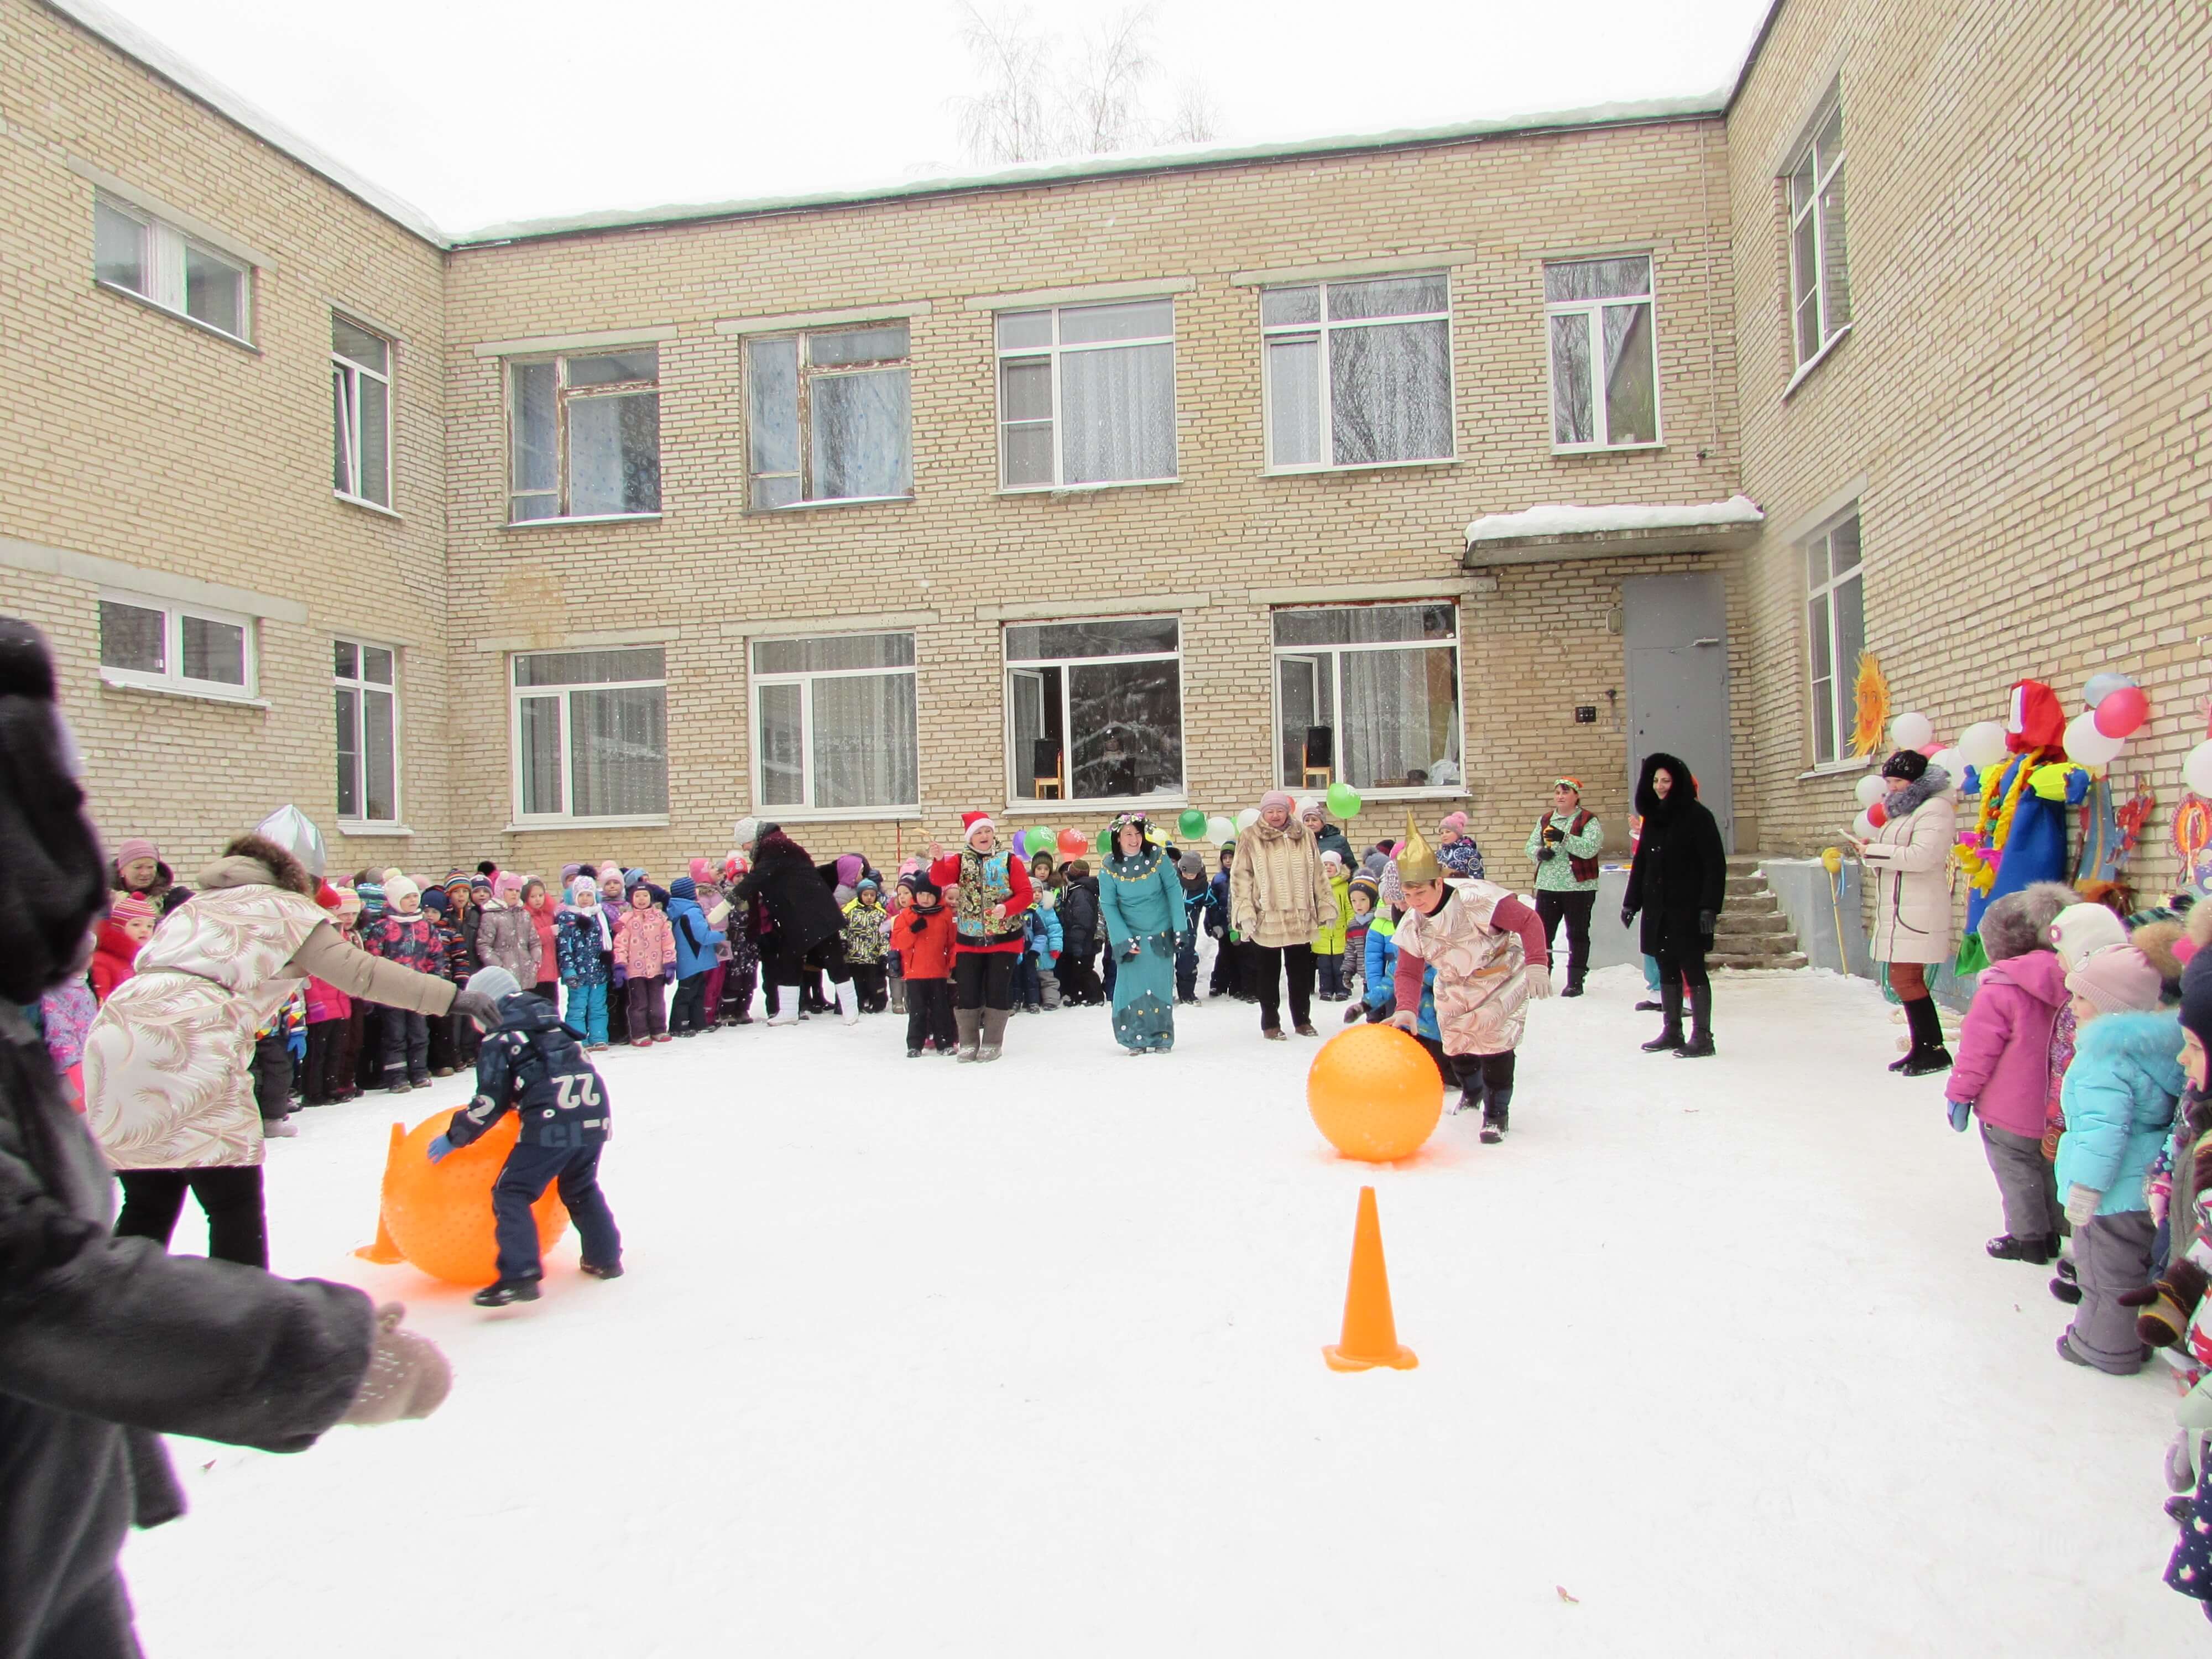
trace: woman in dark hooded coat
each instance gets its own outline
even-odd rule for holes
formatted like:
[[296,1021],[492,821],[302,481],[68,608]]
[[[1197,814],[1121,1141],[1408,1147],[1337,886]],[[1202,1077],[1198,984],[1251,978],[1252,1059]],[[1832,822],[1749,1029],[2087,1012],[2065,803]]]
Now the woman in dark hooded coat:
[[435,1347],[398,1327],[400,1310],[334,1283],[287,1280],[232,1263],[168,1255],[152,1239],[111,1237],[112,1179],[82,1121],[67,1103],[30,1012],[46,989],[83,971],[89,927],[107,902],[103,859],[75,776],[75,752],[56,708],[51,659],[38,632],[16,619],[0,618],[0,1654],[33,1659],[133,1659],[140,1652],[116,1559],[127,1528],[173,1520],[185,1506],[159,1435],[179,1433],[279,1451],[301,1450],[334,1424],[427,1415],[443,1398],[450,1376]]
[[800,1011],[801,985],[811,969],[825,971],[830,979],[841,1018],[849,1025],[858,1019],[858,997],[842,948],[844,918],[833,894],[834,866],[817,866],[808,853],[775,824],[749,818],[739,824],[739,841],[753,859],[752,867],[732,895],[733,906],[742,908],[757,896],[772,921],[773,929],[763,943],[763,975],[777,989],[769,1025],[795,1024]]
[[[1641,913],[1640,949],[1658,961],[1664,1025],[1658,1037],[1642,1045],[1648,1053],[1670,1049],[1679,1057],[1705,1057],[1715,1054],[1711,1025],[1711,993],[1705,961],[1726,895],[1726,854],[1717,821],[1697,797],[1697,786],[1687,767],[1674,756],[1657,752],[1644,757],[1634,799],[1644,823],[1625,894],[1623,927],[1633,926]],[[1681,1026],[1685,984],[1689,989],[1692,1028],[1686,1041]]]

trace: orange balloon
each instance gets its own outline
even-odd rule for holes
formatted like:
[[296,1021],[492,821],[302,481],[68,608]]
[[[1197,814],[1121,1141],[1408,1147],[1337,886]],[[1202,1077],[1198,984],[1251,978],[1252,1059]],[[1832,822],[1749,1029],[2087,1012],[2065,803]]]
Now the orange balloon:
[[1432,1133],[1442,1115],[1443,1082],[1437,1066],[1419,1042],[1401,1030],[1386,1024],[1363,1024],[1343,1030],[1323,1045],[1309,1069],[1308,1091],[1309,1110],[1323,1135],[1345,1157],[1373,1163],[1394,1162],[1415,1153]]
[[[433,1277],[458,1285],[486,1285],[497,1278],[497,1251],[491,1198],[492,1188],[520,1133],[519,1121],[509,1112],[473,1144],[455,1150],[435,1165],[429,1161],[427,1148],[451,1122],[450,1111],[425,1119],[402,1139],[385,1175],[381,1216],[392,1243],[409,1262]],[[566,1231],[569,1218],[555,1185],[550,1185],[533,1206],[541,1252],[550,1249]]]

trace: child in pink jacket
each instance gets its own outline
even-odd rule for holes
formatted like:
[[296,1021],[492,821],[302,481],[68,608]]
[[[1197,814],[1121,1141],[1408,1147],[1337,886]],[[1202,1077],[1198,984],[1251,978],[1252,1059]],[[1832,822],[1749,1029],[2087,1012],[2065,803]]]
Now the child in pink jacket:
[[613,941],[613,963],[626,975],[629,1037],[634,1046],[643,1047],[670,1040],[666,1029],[666,1004],[663,988],[677,965],[673,929],[664,909],[655,902],[655,890],[641,881],[629,890],[629,907],[620,914]]
[[2061,1214],[2051,1162],[2044,1157],[2043,1144],[2054,1025],[2069,1000],[2064,964],[2047,940],[2049,908],[2031,890],[1997,899],[1985,912],[1978,928],[1991,964],[1981,973],[1946,1086],[1953,1127],[1963,1133],[1969,1108],[1980,1118],[1984,1149],[1999,1189],[2006,1231],[1984,1246],[1991,1257],[2045,1265],[2058,1253]]

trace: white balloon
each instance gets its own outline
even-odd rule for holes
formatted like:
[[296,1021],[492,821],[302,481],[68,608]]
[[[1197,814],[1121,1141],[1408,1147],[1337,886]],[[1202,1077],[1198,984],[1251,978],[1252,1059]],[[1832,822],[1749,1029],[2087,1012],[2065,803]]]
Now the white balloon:
[[1984,721],[1970,726],[1960,734],[1958,748],[1970,763],[1978,769],[1996,765],[2002,762],[2008,752],[2005,727],[1999,721]]
[[1239,811],[1235,821],[1240,832],[1249,829],[1260,817],[1259,809],[1248,807]]
[[2108,737],[2095,727],[2094,712],[2085,711],[2070,720],[2064,732],[2064,744],[2068,756],[2072,760],[2088,767],[2103,767],[2117,757],[2125,745],[2125,739]]
[[2207,740],[2192,748],[2183,764],[2183,775],[2190,789],[2200,796],[2212,799],[2212,740]]
[[1923,714],[1915,712],[1908,712],[1897,716],[1892,722],[1891,735],[1894,748],[1919,750],[1933,740],[1934,728],[1931,721]]
[[1854,833],[1857,838],[1863,841],[1869,840],[1875,835],[1877,829],[1868,814],[1863,811],[1854,822]]
[[1860,778],[1855,787],[1855,795],[1861,808],[1869,808],[1887,794],[1887,781],[1880,775],[1869,774]]
[[1960,783],[1969,763],[1961,750],[1957,745],[1940,750],[1930,761],[1931,767],[1940,768],[1947,773],[1954,786]]

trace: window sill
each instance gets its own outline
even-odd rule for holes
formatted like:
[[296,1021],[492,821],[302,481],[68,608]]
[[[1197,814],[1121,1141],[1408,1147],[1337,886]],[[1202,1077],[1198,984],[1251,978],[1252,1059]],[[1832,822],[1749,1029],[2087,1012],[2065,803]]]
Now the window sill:
[[273,707],[268,700],[243,692],[176,684],[153,684],[103,667],[100,672],[101,684],[111,689],[155,696],[211,702],[265,710]]
[[1796,370],[1782,392],[1782,399],[1786,402],[1820,365],[1851,336],[1853,325],[1847,323],[1824,343],[1818,351]]
[[411,837],[415,832],[410,828],[403,825],[377,822],[350,821],[340,819],[336,825],[338,834],[351,838],[392,838]]
[[1645,443],[1615,445],[1553,446],[1552,453],[1556,458],[1568,458],[1662,452],[1667,447],[1663,441]]
[[1011,830],[1026,828],[1038,821],[1049,822],[1053,817],[1073,811],[1080,814],[1105,813],[1109,817],[1139,809],[1157,820],[1161,815],[1178,813],[1191,804],[1185,794],[1168,795],[1087,799],[1080,798],[1066,800],[1018,799],[1008,803],[999,820]]
[[1460,457],[1451,456],[1387,462],[1379,462],[1340,465],[1316,465],[1263,468],[1260,476],[1267,477],[1332,477],[1376,471],[1456,466],[1464,464]]
[[362,497],[347,495],[333,490],[333,500],[338,503],[398,521],[402,517],[396,510]]
[[158,314],[172,319],[255,356],[263,356],[259,348],[249,341],[164,304],[133,289],[95,278],[94,288],[135,303]]
[[545,819],[509,823],[501,833],[514,834],[632,828],[667,828],[671,820],[666,814]]
[[793,806],[756,805],[750,809],[750,815],[760,819],[785,824],[873,822],[918,822],[924,817],[921,807],[914,805],[813,810]]
[[909,495],[879,497],[836,498],[799,501],[777,507],[749,507],[746,511],[748,516],[764,519],[817,510],[888,505],[906,506],[914,504],[915,497]]
[[1870,755],[1817,765],[1798,774],[1796,781],[1802,781],[1830,777],[1844,776],[1863,772],[1875,763],[1875,757]]
[[611,524],[635,524],[659,522],[663,515],[657,512],[647,514],[629,514],[560,517],[526,520],[510,520],[499,526],[504,530],[516,531]]
[[1103,482],[1069,485],[1039,485],[1002,487],[996,492],[1000,497],[1048,497],[1054,500],[1068,497],[1089,495],[1113,490],[1155,488],[1176,485],[1182,481],[1177,477]]

